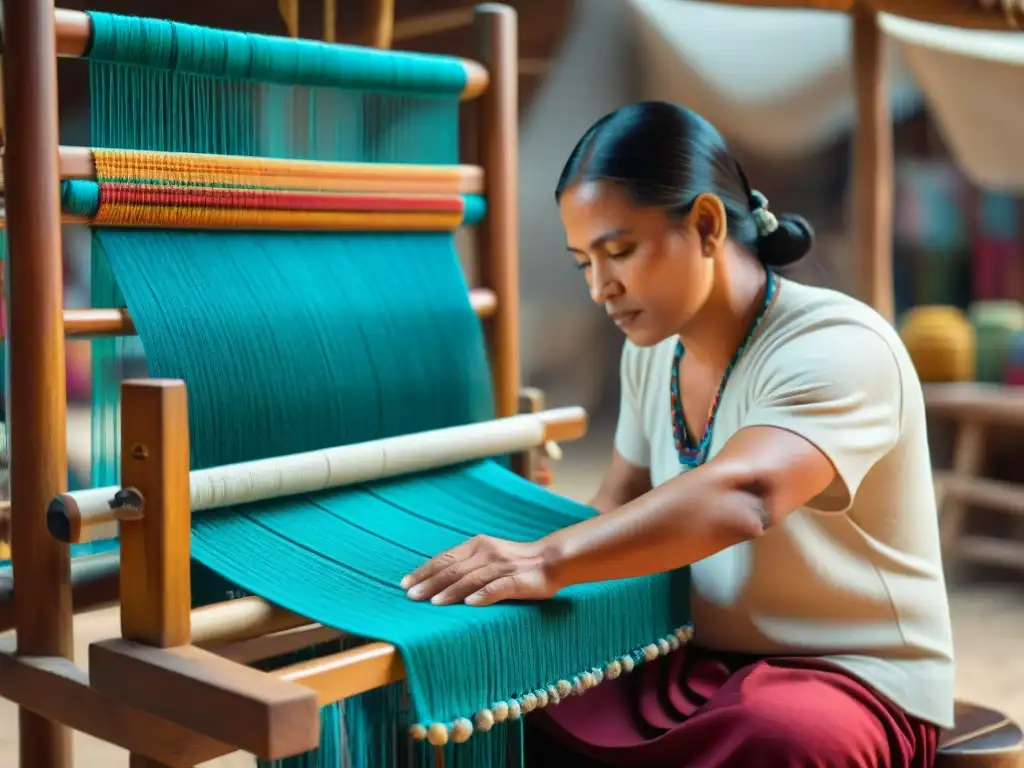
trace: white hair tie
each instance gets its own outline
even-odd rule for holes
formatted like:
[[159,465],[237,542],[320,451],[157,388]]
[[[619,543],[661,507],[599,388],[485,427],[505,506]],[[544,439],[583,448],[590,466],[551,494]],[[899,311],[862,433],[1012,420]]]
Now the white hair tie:
[[770,210],[768,206],[768,200],[760,191],[754,190],[750,193],[754,204],[751,211],[756,223],[759,238],[765,237],[775,232],[778,228],[778,221],[776,217]]

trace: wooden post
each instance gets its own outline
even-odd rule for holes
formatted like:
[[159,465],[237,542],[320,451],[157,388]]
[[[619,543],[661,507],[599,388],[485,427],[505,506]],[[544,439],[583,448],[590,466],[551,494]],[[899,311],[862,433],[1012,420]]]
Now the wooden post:
[[188,645],[191,635],[189,447],[187,396],[184,382],[177,380],[129,380],[122,384],[121,485],[125,491],[137,493],[144,505],[145,513],[139,520],[122,520],[120,526],[121,635],[125,639],[161,648]]
[[[985,455],[985,430],[982,421],[976,417],[967,416],[955,421],[957,433],[955,443],[952,471],[954,479],[969,482],[981,476],[984,467]],[[958,547],[964,531],[968,506],[968,502],[958,493],[940,498],[940,517],[939,524],[943,563],[948,574],[955,573],[958,565]]]
[[337,33],[336,6],[337,0],[322,0],[323,4],[322,8],[323,14],[323,26],[322,35],[324,42],[332,43],[336,42]]
[[299,0],[278,0],[278,9],[282,16],[289,36],[294,37],[299,37]]
[[487,214],[477,229],[479,238],[480,278],[483,285],[492,289],[497,297],[497,310],[487,330],[494,381],[497,417],[516,415],[521,382],[519,296],[518,110],[518,54],[517,13],[510,7],[498,4],[484,4],[476,7],[474,24],[477,58],[490,72],[489,87],[479,99],[479,118],[477,129],[481,144],[479,160],[485,172],[485,191],[488,207]]
[[[120,554],[121,635],[124,639],[162,648],[189,645],[191,637],[189,442],[187,396],[184,382],[176,380],[129,380],[122,383],[121,485],[125,492],[137,494],[130,500],[144,503],[145,514],[141,519],[122,521],[120,525]],[[131,754],[130,768],[162,768],[161,764],[141,755]]]
[[[4,198],[9,254],[8,316],[9,408],[12,519],[11,530],[17,646],[20,654],[73,657],[69,548],[53,539],[46,530],[45,510],[51,498],[67,489],[66,433],[66,379],[62,313],[63,298],[59,184],[56,55],[53,0],[3,2],[3,91],[6,147],[3,154]],[[19,713],[20,765],[24,768],[71,768],[71,745],[69,729],[22,708]]]
[[879,26],[877,13],[857,6],[852,12],[854,78],[857,104],[857,122],[854,141],[853,200],[851,231],[855,245],[853,253],[859,276],[861,297],[892,323],[895,314],[892,257],[894,188],[893,131],[885,75],[884,36]]
[[389,49],[393,46],[395,6],[394,0],[374,0],[371,4],[371,26],[368,45],[381,49]]

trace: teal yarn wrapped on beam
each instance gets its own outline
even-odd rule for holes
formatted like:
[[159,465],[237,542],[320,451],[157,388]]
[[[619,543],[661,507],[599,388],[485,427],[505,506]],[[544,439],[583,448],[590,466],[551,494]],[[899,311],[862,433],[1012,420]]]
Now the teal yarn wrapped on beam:
[[99,209],[101,200],[100,193],[100,185],[97,181],[83,180],[61,180],[61,199],[62,211],[68,215],[90,218],[94,216]]
[[240,81],[350,89],[422,96],[460,96],[466,86],[467,74],[464,64],[455,57],[379,50],[363,47],[208,28],[164,19],[143,18],[94,11],[88,12],[92,25],[92,36],[84,57],[92,61],[133,65],[186,74]]
[[463,226],[475,226],[485,218],[487,206],[486,198],[481,195],[463,195],[465,207],[464,213]]
[[[94,252],[107,258],[144,345],[149,375],[184,379],[188,387],[193,469],[484,420],[493,417],[491,383],[480,324],[473,312],[450,233],[246,233],[112,229],[94,231]],[[548,602],[503,604],[484,609],[414,603],[397,587],[401,576],[436,553],[478,533],[519,540],[533,539],[594,514],[593,510],[551,493],[486,459],[422,474],[199,515],[193,521],[192,552],[195,561],[235,586],[354,636],[389,641],[402,651],[408,682],[344,702],[345,766],[372,768],[433,764],[433,748],[409,741],[406,730],[411,723],[452,722],[500,702],[538,700],[561,682],[578,688],[625,654],[635,663],[676,641],[671,632],[689,619],[688,572],[574,587]],[[496,768],[508,764],[508,744],[519,739],[516,722],[446,747],[448,765]],[[326,753],[317,757],[319,768],[334,767]],[[327,708],[325,724],[338,713]]]

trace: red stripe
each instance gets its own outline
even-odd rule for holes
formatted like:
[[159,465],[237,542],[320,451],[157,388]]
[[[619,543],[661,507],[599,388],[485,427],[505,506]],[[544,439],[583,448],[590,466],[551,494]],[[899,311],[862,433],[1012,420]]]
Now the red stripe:
[[442,212],[462,213],[464,204],[461,196],[413,196],[331,193],[315,193],[267,190],[230,189],[207,187],[171,187],[160,185],[143,185],[109,182],[102,182],[100,186],[100,198],[103,204],[123,204],[169,206],[289,210]]

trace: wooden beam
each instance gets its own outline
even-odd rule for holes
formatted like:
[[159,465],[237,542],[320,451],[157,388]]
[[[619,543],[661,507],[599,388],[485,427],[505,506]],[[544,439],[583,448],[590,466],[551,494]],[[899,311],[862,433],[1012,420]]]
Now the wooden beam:
[[[71,728],[130,751],[157,759],[174,768],[189,768],[236,751],[236,747],[213,740],[199,733],[168,722],[146,712],[133,709],[91,688],[88,673],[63,657],[20,656],[16,651],[14,637],[0,637],[0,695],[39,717],[65,724]],[[34,763],[41,768],[48,764]]]
[[1016,388],[984,383],[967,382],[944,384],[926,384],[923,388],[928,416],[939,416],[960,420],[970,420],[985,423],[1024,428],[1024,388]]
[[90,647],[90,677],[93,690],[122,704],[151,714],[268,760],[282,759],[316,748],[319,743],[319,708],[316,692],[306,686],[276,679],[273,675],[238,664],[193,646],[161,649],[120,639],[92,643]]
[[863,7],[879,13],[885,13],[925,22],[968,29],[999,30],[1005,31],[1024,27],[1024,8],[1018,0],[945,0],[859,0]]

